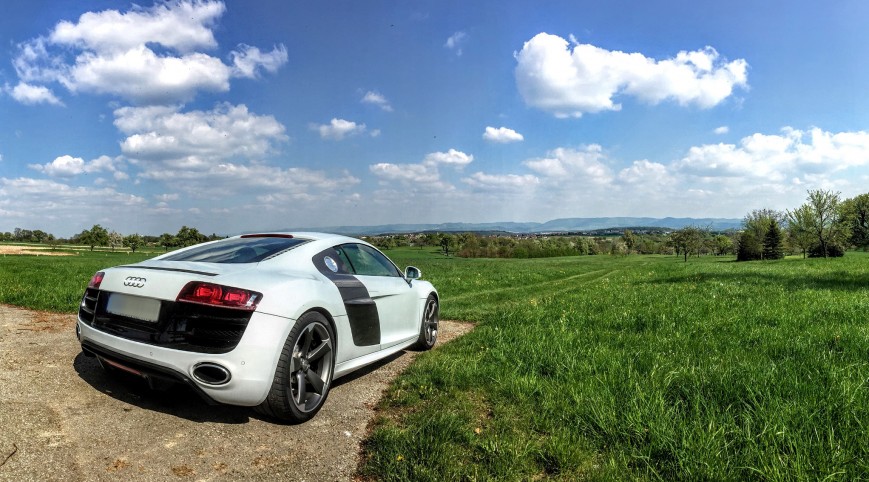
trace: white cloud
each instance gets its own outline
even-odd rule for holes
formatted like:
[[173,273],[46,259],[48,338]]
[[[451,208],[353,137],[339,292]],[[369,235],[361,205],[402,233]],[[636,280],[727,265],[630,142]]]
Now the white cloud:
[[121,151],[133,160],[157,164],[144,166],[146,170],[170,168],[196,169],[231,159],[252,159],[261,158],[273,152],[275,144],[286,141],[285,128],[273,116],[262,116],[250,113],[245,105],[233,105],[223,103],[208,111],[180,112],[178,107],[159,106],[143,107],[125,107],[115,110],[115,126],[128,137],[121,142]]
[[504,127],[495,128],[490,126],[487,126],[483,135],[483,139],[496,143],[506,143],[519,142],[524,140],[523,135],[515,131],[515,130]]
[[691,147],[686,155],[674,165],[681,171],[694,176],[714,178],[763,179],[776,182],[823,173],[829,174],[849,168],[869,165],[869,133],[864,131],[833,133],[814,128],[808,131],[797,130],[787,127],[778,135],[755,134],[742,138],[739,145],[719,143]]
[[465,166],[472,162],[475,156],[453,149],[450,149],[446,152],[434,152],[427,155],[424,160],[424,164],[433,165],[442,164],[451,165],[460,168]]
[[384,111],[388,112],[392,112],[393,108],[388,100],[383,95],[378,92],[374,91],[368,91],[361,100],[362,103],[374,105],[380,108]]
[[710,47],[691,52],[681,51],[673,58],[657,61],[641,54],[607,50],[588,44],[570,43],[561,37],[544,33],[540,33],[525,43],[521,51],[515,54],[517,65],[515,73],[518,90],[527,104],[561,117],[579,117],[583,114],[611,110],[620,110],[621,105],[612,101],[616,95],[629,95],[654,105],[666,100],[674,100],[681,105],[693,105],[703,108],[710,108],[720,103],[732,94],[734,88],[747,86],[747,62],[743,59],[727,62],[719,59],[719,53]]
[[461,31],[457,31],[452,35],[448,38],[443,46],[455,52],[457,56],[461,56],[463,53],[463,45],[467,42],[468,36],[465,32]]
[[621,170],[618,175],[618,180],[625,184],[637,187],[646,187],[652,190],[659,190],[670,185],[674,184],[675,180],[670,173],[665,165],[651,161],[645,160],[635,161],[628,167]]
[[424,164],[404,164],[378,163],[368,167],[371,172],[382,179],[389,181],[393,181],[413,183],[431,183],[440,181],[440,175],[437,169],[434,165]]
[[63,105],[63,103],[55,96],[51,90],[43,86],[32,85],[24,82],[19,82],[14,88],[7,85],[5,89],[13,99],[23,104],[30,105],[45,103],[55,105]]
[[363,123],[358,124],[355,122],[336,118],[332,118],[329,124],[321,125],[314,125],[311,127],[318,131],[322,139],[326,139],[340,141],[347,137],[364,133],[366,130],[366,125]]
[[112,9],[99,12],[88,12],[81,15],[77,23],[66,21],[60,21],[50,35],[50,40],[55,43],[101,51],[124,51],[148,43],[157,43],[165,47],[188,53],[198,48],[213,48],[217,46],[211,28],[226,10],[223,2],[205,1],[183,1],[159,3],[150,8],[135,7],[125,14]]
[[510,174],[488,174],[481,172],[477,172],[461,180],[465,183],[476,188],[490,190],[525,190],[535,187],[540,184],[540,179],[533,175],[528,174],[524,175]]
[[202,51],[218,47],[212,30],[225,9],[223,2],[182,0],[157,4],[149,8],[134,7],[128,12],[113,10],[84,13],[76,22],[60,21],[48,36],[36,38],[18,45],[18,54],[12,62],[21,81],[28,84],[58,82],[71,92],[86,92],[114,95],[140,103],[171,103],[189,101],[200,91],[228,92],[230,77],[256,77],[259,67],[272,73],[287,61],[287,53],[283,45],[276,46],[270,53],[263,53],[258,48],[241,44],[231,55],[232,65],[224,64],[221,60]]
[[721,126],[716,128],[713,131],[714,133],[720,135],[726,134],[730,131],[728,126]]
[[238,48],[238,49],[230,53],[234,67],[233,73],[237,76],[251,78],[258,78],[258,68],[264,69],[270,73],[275,73],[281,66],[287,62],[288,56],[286,49],[283,45],[275,46],[273,50],[267,53],[261,52],[259,48],[242,44]]
[[370,172],[381,179],[381,185],[388,185],[396,181],[415,192],[419,191],[426,192],[435,192],[454,191],[455,187],[441,179],[440,166],[444,165],[453,167],[459,171],[472,162],[475,156],[450,148],[447,152],[433,152],[426,155],[422,162],[409,164],[378,163],[369,166]]
[[113,172],[116,180],[126,179],[128,175],[118,169],[122,161],[118,158],[112,158],[108,156],[101,156],[89,162],[85,162],[82,158],[68,155],[64,155],[56,158],[52,161],[43,165],[37,164],[32,164],[27,167],[42,172],[53,177],[71,177],[79,175],[100,172]]
[[528,160],[524,162],[527,167],[545,177],[551,178],[559,183],[575,183],[608,184],[613,178],[612,170],[604,163],[606,157],[600,145],[592,144],[579,149],[563,148],[552,149],[545,158]]
[[154,195],[154,198],[160,202],[167,203],[171,201],[176,201],[180,198],[179,194],[175,193],[166,193]]
[[108,187],[96,188],[92,186],[75,186],[51,180],[21,177],[17,178],[0,178],[0,202],[5,216],[27,219],[29,223],[38,220],[42,223],[51,224],[46,228],[55,235],[77,232],[110,215],[128,219],[141,208],[147,205],[144,198],[130,194],[122,193]]

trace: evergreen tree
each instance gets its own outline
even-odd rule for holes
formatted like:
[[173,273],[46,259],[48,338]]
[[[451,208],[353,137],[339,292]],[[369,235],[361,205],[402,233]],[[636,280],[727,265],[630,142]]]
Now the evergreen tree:
[[772,219],[764,237],[762,251],[763,259],[769,260],[782,259],[784,256],[782,233],[777,221]]
[[753,231],[749,230],[745,230],[741,234],[738,241],[737,254],[737,261],[749,261],[762,259],[762,244]]

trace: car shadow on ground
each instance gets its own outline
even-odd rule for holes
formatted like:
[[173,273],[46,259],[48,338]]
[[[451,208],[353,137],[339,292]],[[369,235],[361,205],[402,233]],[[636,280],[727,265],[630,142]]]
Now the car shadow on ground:
[[[195,422],[210,422],[232,424],[248,423],[251,418],[274,423],[286,423],[255,412],[251,408],[227,405],[209,405],[191,388],[182,384],[175,384],[159,389],[152,389],[145,380],[137,376],[116,370],[105,371],[96,359],[80,353],[73,360],[73,366],[79,377],[96,390],[117,400],[142,409],[163,413]],[[332,383],[332,389],[357,380],[402,357],[409,354],[404,351],[400,351],[395,354],[366,366],[336,380]]]
[[96,359],[80,353],[73,360],[73,367],[81,379],[100,392],[117,400],[142,409],[168,414],[196,422],[211,422],[231,424],[249,423],[251,413],[247,408],[225,405],[209,405],[189,387],[181,384],[170,385],[164,389],[151,389],[145,380],[139,377],[116,370],[108,371],[104,370]]

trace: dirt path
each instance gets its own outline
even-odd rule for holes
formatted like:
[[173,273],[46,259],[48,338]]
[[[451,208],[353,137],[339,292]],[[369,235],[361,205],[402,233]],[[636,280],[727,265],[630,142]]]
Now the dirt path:
[[[289,480],[298,481],[349,480],[356,467],[359,446],[375,406],[387,384],[410,363],[417,353],[408,351],[336,381],[324,407],[314,419],[302,425],[281,425],[262,419],[250,410],[238,407],[208,406],[187,388],[155,393],[134,381],[107,377],[92,358],[83,357],[74,334],[75,315],[46,314],[0,305],[0,480],[28,481],[159,480]],[[442,320],[439,345],[469,331],[472,325]]]

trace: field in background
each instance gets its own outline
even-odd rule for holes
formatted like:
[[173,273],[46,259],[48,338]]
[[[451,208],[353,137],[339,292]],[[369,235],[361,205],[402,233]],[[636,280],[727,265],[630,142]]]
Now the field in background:
[[[865,434],[869,425],[869,254],[849,252],[844,258],[735,263],[729,258],[704,257],[684,263],[672,256],[593,256],[528,260],[447,259],[427,249],[404,248],[385,251],[400,266],[415,264],[441,291],[442,318],[477,321],[474,332],[436,351],[422,355],[393,385],[381,406],[382,414],[365,446],[363,475],[390,480],[528,479],[547,478],[564,479],[853,480],[869,477],[869,448]],[[84,252],[66,257],[7,256],[0,258],[0,302],[73,314],[89,277],[100,268],[133,262],[153,255]]]

